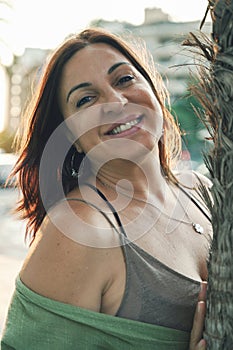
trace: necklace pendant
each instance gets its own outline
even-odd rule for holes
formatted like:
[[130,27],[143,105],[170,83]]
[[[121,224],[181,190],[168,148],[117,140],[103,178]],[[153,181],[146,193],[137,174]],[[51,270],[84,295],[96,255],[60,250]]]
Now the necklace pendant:
[[204,233],[204,229],[200,224],[196,223],[192,223],[192,225],[194,229],[197,233],[202,234]]

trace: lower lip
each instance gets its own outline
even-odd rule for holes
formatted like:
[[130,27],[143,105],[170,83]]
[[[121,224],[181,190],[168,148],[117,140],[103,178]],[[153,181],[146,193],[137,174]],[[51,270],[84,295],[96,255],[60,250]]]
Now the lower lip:
[[109,137],[118,138],[132,135],[133,134],[134,134],[139,131],[139,128],[140,130],[143,124],[143,117],[140,122],[137,124],[133,126],[129,129],[123,131],[117,134],[113,134],[107,135]]

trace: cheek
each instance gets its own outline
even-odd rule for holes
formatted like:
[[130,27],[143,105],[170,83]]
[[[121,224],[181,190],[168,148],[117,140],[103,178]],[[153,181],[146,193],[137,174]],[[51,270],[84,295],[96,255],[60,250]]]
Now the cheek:
[[83,133],[78,137],[77,141],[80,146],[84,152],[84,153],[88,154],[87,153],[101,142],[100,138],[99,137],[98,129],[96,128],[95,128]]
[[164,121],[163,112],[159,102],[155,96],[153,95],[148,96],[147,94],[148,101],[147,99],[147,105],[149,109],[148,113],[148,117],[146,127],[147,125],[147,131],[150,133],[154,140],[158,141],[161,137],[163,132],[163,127]]
[[156,118],[157,119],[159,119],[163,121],[163,111],[161,106],[158,100],[154,94],[152,95],[150,95],[150,97],[151,109],[155,112]]
[[149,95],[149,98],[153,107],[151,108],[153,108],[162,114],[162,111],[161,106],[156,96],[152,93]]
[[95,140],[98,134],[98,130],[100,125],[101,125],[100,121],[100,117],[99,108],[94,108],[90,107],[82,111],[77,112],[65,119],[67,126],[74,136],[76,140],[79,139],[81,143],[82,142],[86,143],[88,138],[91,140]]
[[144,91],[144,94],[143,91],[141,95],[142,101],[142,103],[151,110],[152,114],[156,115],[156,119],[163,119],[163,113],[162,108],[156,96],[150,91]]
[[140,87],[142,88],[138,90],[137,94],[139,99],[141,103],[154,110],[160,110],[161,108],[160,104],[157,98],[154,94],[150,87],[145,87],[147,88]]

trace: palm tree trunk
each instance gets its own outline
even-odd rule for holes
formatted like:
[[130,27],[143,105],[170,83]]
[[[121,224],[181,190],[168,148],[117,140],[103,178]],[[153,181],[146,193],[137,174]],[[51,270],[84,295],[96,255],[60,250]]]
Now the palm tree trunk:
[[212,215],[213,237],[213,242],[208,264],[209,276],[208,281],[207,310],[204,337],[206,338],[209,350],[233,350],[233,344],[233,0],[209,0],[208,8],[211,12],[212,22],[212,38],[208,39],[203,33],[191,34],[183,44],[198,49],[201,64],[198,70],[198,77],[196,81],[190,88],[193,94],[197,97],[204,109],[204,113],[197,112],[210,133],[210,137],[213,142],[211,150],[204,154],[204,161],[208,169],[213,185],[211,189],[211,199],[204,187],[200,186],[201,193]]

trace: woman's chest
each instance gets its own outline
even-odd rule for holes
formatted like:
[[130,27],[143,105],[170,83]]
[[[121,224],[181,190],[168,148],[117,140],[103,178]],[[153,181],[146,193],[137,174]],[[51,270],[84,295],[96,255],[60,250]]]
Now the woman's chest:
[[134,243],[153,257],[174,270],[196,280],[207,279],[207,262],[210,244],[210,225],[204,220],[199,223],[203,228],[204,232],[201,234],[195,230],[191,222],[185,222],[169,219],[161,215],[157,216],[150,213],[144,213],[139,219],[129,220],[125,225],[125,230],[128,237]]

